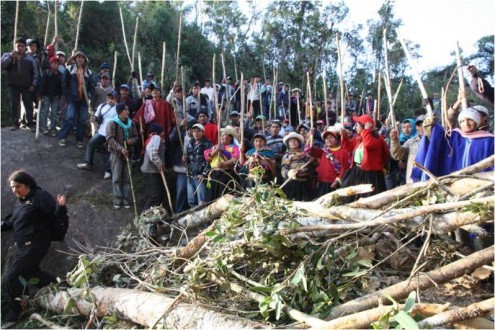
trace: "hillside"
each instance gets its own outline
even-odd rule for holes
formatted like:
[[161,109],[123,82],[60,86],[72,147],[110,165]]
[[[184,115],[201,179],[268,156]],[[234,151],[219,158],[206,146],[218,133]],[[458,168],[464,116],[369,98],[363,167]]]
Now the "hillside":
[[[101,153],[95,153],[95,166],[93,171],[83,171],[77,168],[76,164],[82,161],[86,149],[78,149],[75,144],[75,138],[70,135],[67,147],[63,148],[58,146],[56,138],[40,135],[38,142],[34,140],[35,134],[24,130],[11,131],[7,128],[1,128],[1,212],[2,218],[12,212],[16,197],[11,193],[7,180],[9,175],[16,169],[24,169],[34,176],[39,186],[48,191],[54,196],[59,193],[67,194],[68,200],[68,206],[70,225],[65,242],[53,242],[50,253],[44,260],[44,268],[57,275],[63,277],[69,269],[73,267],[77,259],[58,251],[71,252],[76,246],[75,241],[82,244],[106,246],[113,243],[117,234],[128,224],[132,222],[133,216],[133,210],[114,210],[112,206],[112,189],[110,180],[103,180],[103,158]],[[8,248],[13,244],[11,232],[2,232],[2,265],[4,265]],[[139,174],[134,169],[136,181],[140,181]]]

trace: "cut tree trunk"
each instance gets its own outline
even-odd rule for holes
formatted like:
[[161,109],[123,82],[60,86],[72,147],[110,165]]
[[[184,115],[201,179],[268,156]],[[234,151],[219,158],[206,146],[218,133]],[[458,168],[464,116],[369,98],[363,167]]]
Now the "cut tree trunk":
[[405,298],[412,291],[418,290],[423,290],[459,277],[465,274],[473,271],[477,268],[489,263],[492,263],[494,259],[494,248],[492,246],[469,255],[464,258],[437,269],[424,274],[420,274],[416,277],[412,279],[406,280],[368,295],[352,300],[334,308],[327,319],[332,319],[353,313],[373,308],[379,305],[384,298],[383,293],[385,292],[393,298],[397,300]]
[[227,208],[230,202],[235,196],[229,195],[225,195],[220,198],[205,208],[191,213],[184,216],[178,219],[177,222],[182,228],[194,228],[206,223],[214,220],[220,217]]
[[[179,302],[160,294],[128,289],[95,287],[89,291],[96,296],[97,317],[109,316],[114,314],[129,321],[148,327],[153,327],[159,324],[168,329],[182,329],[186,328],[201,329],[208,329],[265,328],[269,326],[236,316],[218,312],[204,307]],[[41,290],[36,301],[41,307],[60,314],[64,314],[64,308],[71,297],[75,299],[76,305],[72,312],[82,315],[90,315],[93,308],[92,304],[83,298],[83,289],[72,288],[65,291],[61,291],[53,293],[48,290]]]
[[429,317],[417,323],[420,328],[431,328],[439,326],[446,324],[464,320],[471,319],[481,316],[493,311],[495,299],[491,298],[486,300],[472,304],[466,307],[460,308],[453,310],[447,311],[431,317]]

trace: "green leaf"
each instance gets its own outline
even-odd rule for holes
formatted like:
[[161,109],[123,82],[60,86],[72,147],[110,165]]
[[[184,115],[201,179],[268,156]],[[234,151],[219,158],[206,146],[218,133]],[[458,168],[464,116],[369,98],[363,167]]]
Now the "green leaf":
[[419,329],[419,328],[416,322],[410,315],[403,311],[400,311],[392,318],[399,323],[401,327],[408,330],[412,330]]
[[72,312],[76,305],[76,302],[74,298],[72,297],[70,297],[67,301],[64,307],[63,315],[64,314],[72,314]]
[[297,286],[302,279],[304,275],[304,268],[303,266],[299,268],[298,269],[291,280],[291,283]]
[[120,274],[116,274],[112,279],[113,282],[119,282],[121,276]]
[[358,264],[368,268],[371,268],[372,266],[371,262],[369,260],[365,259],[360,259],[362,260],[357,261]]
[[259,286],[257,287],[253,287],[249,289],[252,291],[262,293],[270,293],[272,292],[272,288],[268,287],[265,287]]
[[404,309],[404,312],[409,313],[411,312],[414,306],[416,299],[416,291],[411,291],[405,303]]
[[39,283],[40,281],[40,279],[35,277],[36,278],[31,278],[28,282],[29,285],[35,285]]
[[25,277],[19,276],[19,280],[24,288],[25,287],[27,286],[27,281],[23,278]]
[[222,233],[214,237],[213,242],[218,242],[224,238],[225,238],[226,234],[224,233]]
[[396,300],[386,292],[383,292],[382,295],[386,298],[393,303],[394,307],[394,309],[398,309],[398,304]]
[[323,269],[324,268],[323,261],[324,256],[321,256],[318,260],[316,265],[316,269],[319,270]]
[[211,230],[213,231],[210,231],[206,233],[205,232],[205,236],[209,237],[210,238],[215,237],[213,236],[217,235],[217,231],[215,230]]

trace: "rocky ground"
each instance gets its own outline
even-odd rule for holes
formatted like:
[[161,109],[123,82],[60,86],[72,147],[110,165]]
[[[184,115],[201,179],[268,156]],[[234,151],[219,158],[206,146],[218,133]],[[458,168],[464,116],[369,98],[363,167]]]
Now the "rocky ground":
[[[67,194],[70,226],[64,242],[53,242],[49,255],[45,259],[42,267],[56,275],[63,277],[74,265],[78,257],[72,257],[66,253],[73,253],[78,244],[107,246],[113,243],[123,227],[131,223],[134,215],[133,209],[129,210],[114,210],[112,206],[112,193],[111,180],[103,180],[103,158],[101,153],[95,153],[95,165],[92,171],[85,171],[77,168],[76,164],[81,162],[84,156],[85,149],[77,149],[74,136],[69,137],[67,147],[59,147],[56,138],[41,135],[35,143],[35,134],[25,130],[11,131],[7,128],[1,128],[1,212],[2,218],[12,212],[16,198],[11,192],[7,181],[9,174],[18,169],[24,169],[35,177],[39,186],[55,195],[60,193]],[[13,243],[11,232],[2,232],[1,247],[2,267],[5,261],[8,249]],[[139,170],[134,169],[133,173],[136,189],[142,191],[142,187]]]

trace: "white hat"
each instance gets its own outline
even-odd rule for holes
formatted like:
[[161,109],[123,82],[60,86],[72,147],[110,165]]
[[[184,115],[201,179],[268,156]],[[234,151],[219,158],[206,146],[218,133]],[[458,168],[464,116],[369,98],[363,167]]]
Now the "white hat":
[[488,117],[489,113],[489,112],[487,108],[481,105],[476,105],[472,107],[472,108],[481,113],[483,113],[487,115]]
[[195,124],[191,127],[193,128],[197,128],[204,132],[205,129],[203,125],[198,123],[196,124]]
[[291,139],[298,139],[301,145],[304,144],[304,137],[301,135],[297,133],[293,132],[291,132],[283,138],[283,142],[287,147],[288,145],[288,141]]
[[459,123],[464,119],[468,118],[471,119],[476,122],[477,126],[481,125],[480,124],[481,119],[480,115],[477,110],[476,110],[472,108],[468,108],[464,110],[463,110],[459,113],[458,120]]

